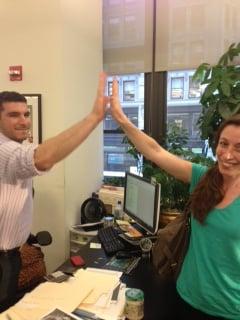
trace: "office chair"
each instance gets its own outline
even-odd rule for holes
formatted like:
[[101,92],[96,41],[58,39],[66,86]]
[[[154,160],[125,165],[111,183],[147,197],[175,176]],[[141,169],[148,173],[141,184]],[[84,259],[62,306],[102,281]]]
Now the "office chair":
[[46,267],[44,259],[44,255],[41,249],[41,246],[46,246],[52,244],[52,238],[51,234],[47,231],[40,231],[36,235],[30,234],[26,242],[22,247],[21,250],[22,268],[20,272],[18,286],[18,297],[19,299],[27,292],[33,289],[39,284],[44,281],[44,277],[46,274]]

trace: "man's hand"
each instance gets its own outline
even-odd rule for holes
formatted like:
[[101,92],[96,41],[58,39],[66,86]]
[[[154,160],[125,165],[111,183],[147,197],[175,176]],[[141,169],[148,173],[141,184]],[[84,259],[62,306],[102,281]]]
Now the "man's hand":
[[103,71],[99,76],[99,81],[98,85],[97,94],[93,108],[92,112],[97,118],[99,122],[103,119],[107,110],[107,105],[109,102],[109,97],[105,95],[106,78],[108,77],[106,75]]
[[99,82],[97,91],[97,95],[92,111],[85,118],[78,122],[74,125],[62,132],[56,136],[45,141],[36,148],[34,155],[34,162],[37,169],[43,171],[48,170],[56,163],[60,161],[70,154],[74,150],[82,143],[97,126],[103,119],[109,102],[109,98],[104,95],[105,91],[106,77],[106,73],[101,73],[99,77]]

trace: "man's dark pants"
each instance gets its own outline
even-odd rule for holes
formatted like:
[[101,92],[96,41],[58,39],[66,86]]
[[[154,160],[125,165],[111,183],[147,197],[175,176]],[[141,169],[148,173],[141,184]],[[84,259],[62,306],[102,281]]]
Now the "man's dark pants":
[[21,261],[20,252],[18,248],[6,251],[0,251],[0,312],[2,312],[15,303],[18,285],[18,279],[21,267]]

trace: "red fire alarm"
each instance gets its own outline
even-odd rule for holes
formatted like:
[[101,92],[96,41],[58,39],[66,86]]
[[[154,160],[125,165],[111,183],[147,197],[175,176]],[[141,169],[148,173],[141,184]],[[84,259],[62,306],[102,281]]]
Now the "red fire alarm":
[[10,81],[21,81],[22,79],[22,66],[9,66],[9,73]]

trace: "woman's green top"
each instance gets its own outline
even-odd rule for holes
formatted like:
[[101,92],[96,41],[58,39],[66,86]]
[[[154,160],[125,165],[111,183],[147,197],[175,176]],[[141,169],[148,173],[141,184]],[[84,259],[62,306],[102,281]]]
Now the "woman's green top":
[[[222,318],[240,320],[240,196],[230,204],[222,209],[215,208],[208,213],[203,225],[193,218],[191,220],[191,235],[189,248],[184,261],[181,272],[177,281],[177,290],[181,297],[188,303],[195,308],[210,315],[224,317]],[[190,189],[191,193],[208,168],[193,163],[192,168],[192,175]]]

